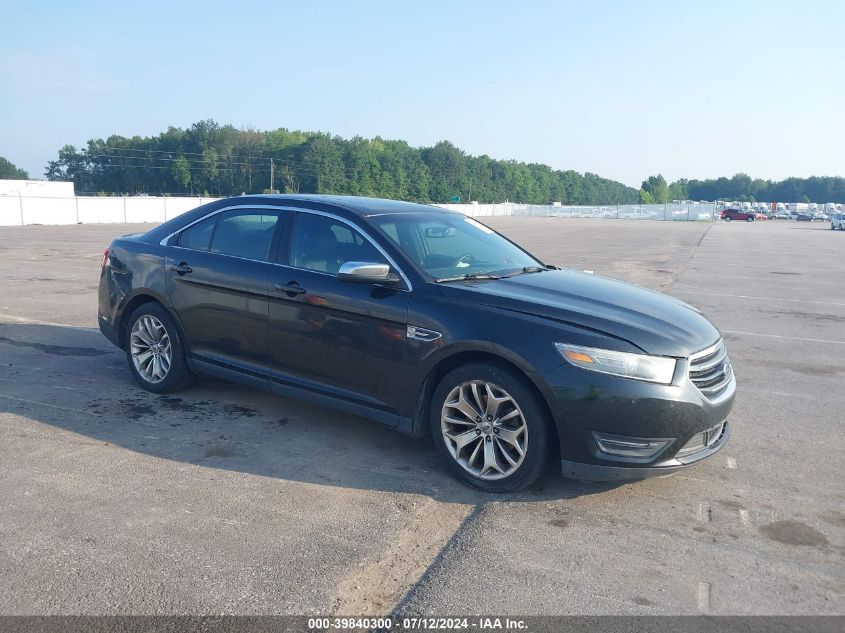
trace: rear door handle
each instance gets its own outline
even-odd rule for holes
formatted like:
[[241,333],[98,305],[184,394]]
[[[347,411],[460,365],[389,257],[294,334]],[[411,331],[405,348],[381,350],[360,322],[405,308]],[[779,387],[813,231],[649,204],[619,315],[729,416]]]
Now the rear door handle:
[[295,281],[291,281],[286,284],[276,283],[274,287],[277,290],[282,291],[292,297],[298,295],[303,294],[307,291],[304,288],[300,287],[299,283]]
[[180,264],[176,265],[171,265],[169,269],[175,272],[181,276],[182,275],[192,272],[192,268],[185,262],[181,262]]

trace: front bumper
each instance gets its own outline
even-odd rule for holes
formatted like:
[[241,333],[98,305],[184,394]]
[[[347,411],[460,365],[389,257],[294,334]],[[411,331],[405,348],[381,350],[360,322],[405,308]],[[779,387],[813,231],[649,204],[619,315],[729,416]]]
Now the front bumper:
[[[672,385],[661,385],[589,372],[566,363],[547,372],[543,375],[553,396],[550,404],[560,440],[561,469],[563,476],[577,479],[600,481],[620,481],[668,475],[712,456],[728,442],[732,426],[726,423],[723,434],[714,443],[686,455],[682,450],[695,437],[728,420],[734,402],[736,382],[733,376],[726,391],[712,401],[705,397],[688,378],[685,370],[678,373]],[[665,441],[666,445],[651,457],[647,458],[608,454],[600,448],[596,438],[603,435],[620,439]]]
[[561,460],[561,472],[564,477],[588,481],[627,481],[666,476],[675,473],[711,456],[720,450],[727,442],[731,433],[731,427],[728,423],[725,428],[725,432],[717,443],[712,446],[682,458],[664,460],[659,463],[649,466],[639,466],[635,465],[623,466],[604,464],[582,463],[566,460]]

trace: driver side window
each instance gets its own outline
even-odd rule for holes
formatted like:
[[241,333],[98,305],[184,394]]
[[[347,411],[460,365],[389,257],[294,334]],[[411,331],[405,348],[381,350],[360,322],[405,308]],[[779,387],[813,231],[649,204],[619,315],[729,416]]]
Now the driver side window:
[[336,275],[343,263],[351,261],[383,263],[388,263],[378,249],[358,231],[345,223],[330,217],[311,213],[299,212],[294,218],[287,264],[297,268]]

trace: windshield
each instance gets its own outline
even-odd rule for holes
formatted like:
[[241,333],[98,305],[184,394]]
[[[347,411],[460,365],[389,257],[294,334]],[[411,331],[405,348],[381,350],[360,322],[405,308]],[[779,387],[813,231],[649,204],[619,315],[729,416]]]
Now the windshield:
[[396,214],[373,218],[373,222],[413,261],[429,275],[439,282],[448,279],[486,275],[497,276],[519,272],[526,268],[543,267],[542,263],[486,226],[468,217],[445,214]]

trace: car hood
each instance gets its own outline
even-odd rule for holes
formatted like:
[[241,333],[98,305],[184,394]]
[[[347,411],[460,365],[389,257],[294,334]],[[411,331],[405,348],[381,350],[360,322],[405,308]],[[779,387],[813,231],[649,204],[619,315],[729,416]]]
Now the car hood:
[[663,294],[630,284],[604,277],[570,270],[553,270],[496,280],[467,281],[440,285],[444,294],[452,298],[540,316],[593,329],[628,341],[649,354],[680,357],[684,357],[715,343],[720,335],[716,328],[696,309],[683,302]]

